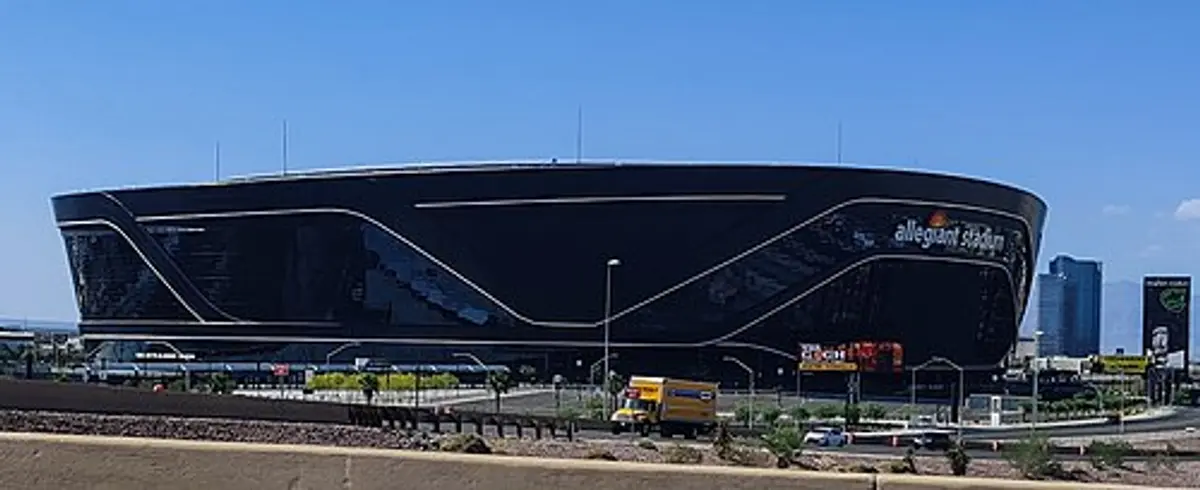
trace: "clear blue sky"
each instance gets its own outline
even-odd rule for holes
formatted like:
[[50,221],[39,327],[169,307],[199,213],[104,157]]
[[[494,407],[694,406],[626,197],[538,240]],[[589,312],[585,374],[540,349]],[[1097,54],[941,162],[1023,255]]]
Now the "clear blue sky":
[[1134,279],[1147,272],[1200,273],[1200,222],[1176,219],[1180,203],[1200,196],[1200,35],[1200,1],[872,1],[840,2],[696,0],[684,1],[253,1],[217,0],[202,2],[0,0],[0,222],[5,232],[0,247],[0,315],[72,320],[76,315],[65,258],[48,206],[49,195],[75,189],[211,179],[213,143],[220,140],[228,174],[271,172],[279,168],[279,125],[285,117],[291,126],[291,166],[303,168],[398,161],[572,156],[577,106],[586,107],[586,154],[598,157],[688,159],[832,161],[838,120],[844,122],[846,162],[934,169],[990,177],[1033,189],[1048,201],[1052,211],[1041,257],[1063,252],[1103,259],[1109,279]]

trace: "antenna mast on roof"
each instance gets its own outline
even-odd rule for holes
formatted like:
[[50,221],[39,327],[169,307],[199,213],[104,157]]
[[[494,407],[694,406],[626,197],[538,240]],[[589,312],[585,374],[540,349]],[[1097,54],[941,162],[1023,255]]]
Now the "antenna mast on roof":
[[282,122],[282,167],[283,175],[287,176],[288,170],[288,124],[286,118]]
[[220,141],[215,142],[214,155],[214,179],[216,182],[220,182],[221,168],[220,169],[221,161],[221,148]]
[[840,120],[837,125],[836,148],[836,161],[839,166],[842,162],[843,133],[842,124]]
[[583,109],[581,103],[577,108],[576,152],[575,158],[576,164],[581,163],[582,157],[583,133]]

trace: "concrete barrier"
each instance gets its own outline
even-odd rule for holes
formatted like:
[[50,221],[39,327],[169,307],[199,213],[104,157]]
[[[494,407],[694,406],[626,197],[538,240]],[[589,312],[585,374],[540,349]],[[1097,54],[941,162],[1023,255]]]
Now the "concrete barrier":
[[[328,489],[483,490],[559,490],[563,488],[611,489],[650,488],[657,490],[748,490],[752,489],[827,490],[1038,489],[1076,489],[1079,485],[896,475],[864,475],[738,468],[638,464],[597,461],[560,460],[305,446],[268,445],[17,433],[0,433],[0,487],[27,490],[94,490],[191,489],[252,490],[267,489],[308,490]],[[1089,490],[1124,488],[1089,484]]]
[[348,424],[350,420],[347,405],[300,401],[263,399],[237,396],[223,396],[195,393],[162,392],[154,393],[148,390],[124,387],[90,384],[10,379],[0,378],[0,409],[35,410],[66,412],[81,412],[124,415],[146,415],[225,418],[245,420],[270,420],[277,421]]

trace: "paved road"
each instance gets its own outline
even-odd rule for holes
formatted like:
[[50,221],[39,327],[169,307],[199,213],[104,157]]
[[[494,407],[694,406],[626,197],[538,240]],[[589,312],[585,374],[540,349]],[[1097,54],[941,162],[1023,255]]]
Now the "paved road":
[[[1200,409],[1194,408],[1181,408],[1173,415],[1159,419],[1126,422],[1125,427],[1125,433],[1165,432],[1174,431],[1181,431],[1189,427],[1200,428]],[[1081,437],[1118,434],[1119,430],[1118,424],[1095,426],[1043,428],[1039,428],[1037,432],[1048,437],[1060,438],[1071,437]],[[980,440],[1015,439],[1027,437],[1031,431],[1028,427],[1008,430],[998,430],[964,429],[964,439]]]
[[[507,400],[502,404],[502,412],[535,415],[553,415],[557,413],[556,406],[568,407],[582,407],[586,398],[591,392],[585,389],[566,389],[559,392],[556,405],[556,394],[551,391],[536,395],[524,396],[519,399]],[[818,395],[801,399],[793,395],[758,395],[753,398],[758,407],[778,407],[787,408],[807,403],[810,408],[814,405],[841,403],[841,399],[834,395]],[[721,412],[733,412],[739,406],[752,399],[746,394],[721,394],[717,400],[717,409]],[[454,406],[464,410],[492,410],[495,406],[482,401],[475,403],[454,403]],[[889,399],[874,401],[865,399],[865,403],[876,403],[890,410],[897,410],[907,406],[907,402],[901,402]],[[931,414],[937,411],[939,407],[936,403],[918,404],[917,412],[923,414]]]

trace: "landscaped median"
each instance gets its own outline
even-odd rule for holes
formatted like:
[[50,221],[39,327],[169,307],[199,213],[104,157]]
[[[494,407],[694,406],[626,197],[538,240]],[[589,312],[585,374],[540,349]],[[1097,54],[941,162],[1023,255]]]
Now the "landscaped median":
[[[886,489],[927,490],[953,488],[990,489],[1069,489],[1079,484],[1072,484],[874,474],[826,473],[692,465],[669,465],[550,459],[313,446],[277,445],[19,433],[1,433],[0,456],[6,463],[0,470],[0,488],[69,490],[73,489],[118,490],[201,488],[220,488],[224,490],[256,490],[265,488],[320,489],[491,490],[558,490],[562,488],[688,490],[790,489],[855,490]],[[1115,489],[1131,487],[1090,484],[1088,489]]]

